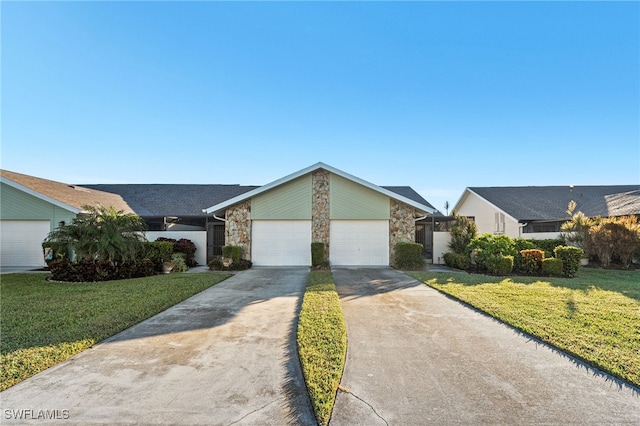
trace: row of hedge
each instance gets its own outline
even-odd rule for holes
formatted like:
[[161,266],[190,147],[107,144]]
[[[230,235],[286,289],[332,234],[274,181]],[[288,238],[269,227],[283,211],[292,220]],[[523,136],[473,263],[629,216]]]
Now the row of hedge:
[[82,282],[97,282],[121,279],[137,278],[154,275],[169,271],[174,272],[183,272],[188,270],[188,254],[182,250],[195,254],[195,244],[189,240],[183,239],[179,241],[160,238],[153,242],[144,242],[134,259],[130,261],[117,262],[81,259],[72,260],[64,256],[56,256],[46,262],[51,273],[51,279],[55,281]]
[[504,235],[485,234],[472,239],[464,253],[445,253],[444,258],[446,266],[469,271],[483,272],[501,276],[516,273],[528,275],[539,275],[573,277],[581,265],[581,260],[584,254],[582,249],[575,247],[563,245],[561,240],[525,240],[521,238],[514,239]]

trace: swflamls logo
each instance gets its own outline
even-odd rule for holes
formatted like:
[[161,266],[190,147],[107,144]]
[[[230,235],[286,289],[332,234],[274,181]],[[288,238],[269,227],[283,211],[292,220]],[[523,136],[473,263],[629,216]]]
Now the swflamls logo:
[[54,409],[5,409],[3,412],[5,420],[65,420],[70,418],[69,410],[63,409],[62,410]]

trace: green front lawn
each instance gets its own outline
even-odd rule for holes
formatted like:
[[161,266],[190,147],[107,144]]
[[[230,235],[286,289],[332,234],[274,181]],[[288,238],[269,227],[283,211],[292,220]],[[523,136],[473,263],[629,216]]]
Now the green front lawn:
[[297,345],[303,374],[313,408],[319,425],[327,425],[330,419],[345,361],[347,345],[346,327],[340,302],[332,276],[331,271],[311,271],[308,278],[307,285],[300,313],[297,334]]
[[408,273],[413,277],[440,291],[450,295],[508,324],[583,360],[615,376],[640,387],[640,271],[604,270],[581,268],[575,278],[494,277],[463,273],[434,273],[422,272]]
[[229,277],[229,275],[203,273],[199,274],[170,274],[136,279],[78,284],[46,282],[44,274],[9,274],[1,276],[0,285],[1,340],[0,345],[0,391],[5,389],[90,347],[95,344],[180,302]]

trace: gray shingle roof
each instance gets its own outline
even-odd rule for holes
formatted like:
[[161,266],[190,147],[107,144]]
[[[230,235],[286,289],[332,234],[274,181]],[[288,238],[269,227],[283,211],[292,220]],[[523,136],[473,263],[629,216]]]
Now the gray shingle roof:
[[[202,210],[257,188],[259,186],[250,186],[215,184],[89,184],[81,187],[119,195],[140,216],[150,217],[177,216],[181,217],[190,216],[204,216]],[[410,187],[406,186],[388,186],[383,188],[430,207],[432,206]]]
[[382,186],[382,188],[386,189],[393,192],[417,202],[426,206],[432,208],[437,211],[433,216],[442,216],[442,213],[437,210],[437,209],[421,196],[412,188],[409,186]]
[[183,217],[188,216],[204,216],[203,209],[257,188],[256,186],[249,186],[214,184],[98,184],[94,185],[81,185],[81,186],[120,195],[133,209],[140,216],[152,217],[175,216]]
[[640,185],[612,185],[608,186],[543,186],[513,187],[472,187],[468,188],[519,221],[548,220],[559,220],[567,218],[566,210],[570,201],[575,201],[577,205],[575,211],[581,211],[589,217],[603,216],[604,217],[629,215],[633,214],[640,215]]

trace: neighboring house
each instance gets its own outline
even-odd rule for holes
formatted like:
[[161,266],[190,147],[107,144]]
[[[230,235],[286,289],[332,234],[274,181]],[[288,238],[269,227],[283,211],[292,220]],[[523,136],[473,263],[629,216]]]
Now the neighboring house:
[[41,267],[45,265],[41,244],[48,233],[59,226],[70,223],[78,214],[83,212],[83,207],[87,205],[93,206],[99,203],[106,206],[112,206],[127,213],[133,213],[132,209],[117,195],[44,179],[4,170],[0,170],[0,267]]
[[[173,184],[124,184],[70,185],[2,170],[2,266],[44,266],[41,243],[48,233],[63,222],[70,223],[85,205],[102,204],[142,216],[149,229],[147,239],[153,240],[160,236],[191,239],[198,247],[197,262],[201,264],[221,253],[221,247],[226,244],[237,244],[245,247],[245,255],[259,265],[287,265],[310,264],[310,242],[318,239],[326,243],[330,257],[339,264],[372,264],[389,265],[395,242],[420,240],[423,244],[430,244],[418,220],[438,211],[408,186],[379,187],[326,165],[320,163],[264,186]],[[246,210],[241,224],[237,219],[239,203]],[[319,175],[324,177],[324,184],[314,183]],[[261,255],[266,249],[271,254]],[[332,232],[328,234],[330,220]]]
[[322,163],[318,163],[273,182],[207,208],[205,212],[210,216],[225,220],[225,242],[229,245],[242,246],[245,259],[249,259],[256,265],[296,265],[311,266],[311,242],[323,242],[331,265],[389,265],[393,258],[395,245],[399,242],[415,242],[416,222],[437,211],[433,207],[393,191],[365,181]]
[[629,215],[640,215],[640,185],[586,186],[538,186],[516,187],[468,187],[454,207],[454,211],[460,215],[474,218],[479,233],[503,234],[513,237],[521,237],[529,239],[559,238],[561,224],[568,220],[570,216],[566,213],[570,201],[576,201],[575,212],[582,211],[587,217],[613,217]]

